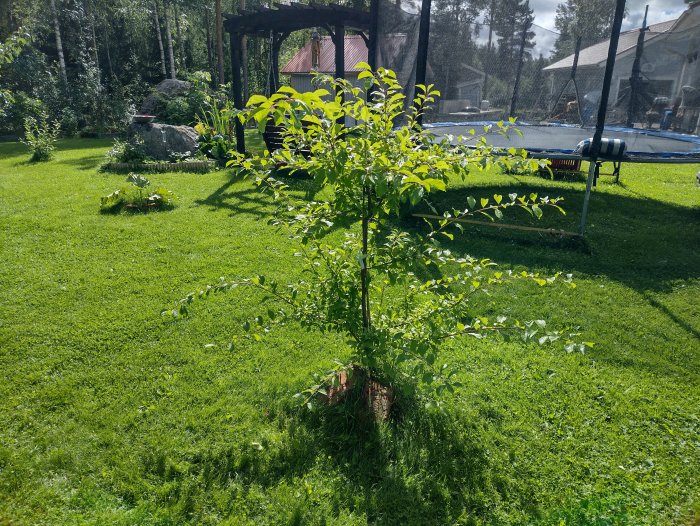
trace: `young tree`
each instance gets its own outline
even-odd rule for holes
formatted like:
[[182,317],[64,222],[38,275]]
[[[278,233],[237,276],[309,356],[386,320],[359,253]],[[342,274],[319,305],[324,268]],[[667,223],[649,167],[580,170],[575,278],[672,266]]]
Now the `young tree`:
[[[420,384],[438,394],[456,388],[455,369],[439,356],[445,341],[463,337],[484,337],[490,333],[514,333],[543,343],[559,339],[563,335],[547,331],[542,320],[527,323],[509,322],[503,315],[491,320],[473,311],[472,298],[488,289],[523,279],[545,286],[557,279],[529,273],[496,272],[491,261],[456,255],[439,241],[455,238],[450,229],[458,227],[461,218],[475,214],[501,219],[504,209],[523,208],[539,218],[545,205],[558,208],[558,200],[535,195],[467,199],[467,209],[436,214],[427,234],[402,230],[392,221],[408,203],[416,205],[432,191],[445,190],[449,176],[465,176],[470,169],[479,169],[496,162],[532,164],[523,157],[495,157],[483,140],[476,140],[472,148],[437,140],[415,123],[428,104],[435,101],[436,91],[421,87],[404,126],[395,128],[396,117],[403,112],[405,98],[393,72],[381,70],[373,74],[366,63],[360,77],[366,84],[360,89],[341,79],[329,83],[329,88],[303,94],[285,86],[269,98],[254,95],[242,116],[264,129],[270,120],[285,127],[284,146],[269,155],[250,157],[238,156],[233,162],[243,174],[253,174],[259,186],[282,198],[286,187],[275,179],[278,165],[290,172],[305,172],[327,191],[328,200],[301,204],[288,200],[272,223],[289,225],[299,242],[304,279],[284,286],[265,276],[221,282],[202,291],[199,296],[245,287],[262,290],[267,298],[266,313],[244,324],[243,329],[256,340],[275,323],[298,323],[310,330],[338,333],[348,341],[352,354],[348,371],[363,371],[363,376],[410,391]],[[335,223],[357,225],[338,243],[329,242],[327,235]],[[192,293],[180,302],[173,315],[186,314],[197,293]],[[342,124],[347,116],[358,122],[352,132]],[[365,102],[368,89],[374,94]]]

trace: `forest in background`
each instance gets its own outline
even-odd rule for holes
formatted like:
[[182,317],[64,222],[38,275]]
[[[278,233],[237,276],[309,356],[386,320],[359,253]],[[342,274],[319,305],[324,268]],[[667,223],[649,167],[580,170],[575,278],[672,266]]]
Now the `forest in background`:
[[[5,49],[11,49],[14,41],[19,49],[0,68],[0,135],[20,135],[24,118],[43,115],[59,122],[64,135],[118,133],[154,86],[165,78],[192,80],[201,88],[207,85],[225,94],[230,76],[230,50],[227,36],[224,32],[218,45],[217,19],[220,13],[235,13],[270,4],[259,0],[213,0],[201,2],[178,0],[0,0],[0,41]],[[537,97],[541,92],[541,69],[553,59],[570,54],[576,35],[585,34],[590,40],[603,38],[609,29],[613,4],[604,0],[567,0],[558,5],[556,23],[558,32],[553,51],[546,57],[537,54],[533,26],[534,14],[527,0],[435,0],[432,7],[430,62],[434,82],[440,87],[459,75],[461,64],[470,64],[488,73],[491,98],[497,101],[509,98],[521,46],[524,41],[522,95],[524,99]],[[264,93],[268,74],[269,42],[260,38],[247,38],[245,48],[247,94]],[[183,97],[174,102],[178,107],[168,108],[174,122],[189,122],[200,109],[195,107],[199,98]],[[279,63],[285,64],[310,36],[310,31],[297,31],[284,42]],[[368,8],[368,0],[351,0],[350,6]]]

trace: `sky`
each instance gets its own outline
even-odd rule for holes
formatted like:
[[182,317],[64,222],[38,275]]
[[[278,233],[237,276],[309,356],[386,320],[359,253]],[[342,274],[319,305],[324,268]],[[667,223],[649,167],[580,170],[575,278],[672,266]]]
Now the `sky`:
[[[623,21],[622,30],[624,31],[641,27],[643,19],[645,5],[649,4],[648,25],[678,18],[683,11],[688,7],[683,0],[626,0],[627,15]],[[535,20],[534,32],[536,45],[534,51],[535,56],[541,53],[546,57],[551,53],[557,35],[546,30],[555,30],[556,6],[564,0],[530,0],[530,7],[534,10]],[[612,2],[615,0],[607,0]]]
[[[626,30],[641,26],[643,18],[645,5],[649,5],[648,23],[651,24],[673,19],[677,18],[687,7],[683,0],[627,0],[626,4],[628,13],[623,23],[622,29]],[[535,24],[548,29],[555,29],[554,22],[557,5],[563,0],[530,0],[530,6],[534,9],[535,15]],[[612,2],[615,0],[608,0]]]

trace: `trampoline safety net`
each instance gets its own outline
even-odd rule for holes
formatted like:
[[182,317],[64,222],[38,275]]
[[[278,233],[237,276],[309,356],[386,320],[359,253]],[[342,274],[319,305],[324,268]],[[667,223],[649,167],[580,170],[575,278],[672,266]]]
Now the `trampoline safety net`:
[[[561,1],[555,13],[534,10],[528,0],[432,0],[426,82],[434,84],[441,93],[440,102],[425,116],[425,122],[436,131],[455,134],[462,127],[514,117],[523,125],[524,138],[517,145],[531,150],[571,152],[580,139],[591,136],[598,112],[615,3]],[[649,12],[646,27],[642,30],[644,6],[629,2],[619,41],[606,116],[606,136],[623,136],[635,153],[667,156],[700,155],[700,2],[680,6],[669,21],[667,13]],[[377,64],[394,70],[412,95],[417,55],[421,3],[407,0],[379,1]],[[567,133],[558,133],[550,127],[567,128]],[[528,124],[540,129],[529,131]]]

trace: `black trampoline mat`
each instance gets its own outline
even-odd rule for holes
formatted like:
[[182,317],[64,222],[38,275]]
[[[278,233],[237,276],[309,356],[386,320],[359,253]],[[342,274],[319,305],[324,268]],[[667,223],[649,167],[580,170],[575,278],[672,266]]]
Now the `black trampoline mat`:
[[[539,125],[517,125],[517,129],[522,133],[522,137],[511,131],[508,138],[500,135],[495,125],[485,136],[487,143],[492,146],[502,148],[514,147],[520,149],[536,152],[571,153],[580,141],[593,137],[594,128],[588,128]],[[689,141],[647,133],[643,130],[631,130],[627,131],[610,129],[606,129],[603,134],[603,138],[620,139],[625,141],[628,154],[661,155],[700,153],[700,138],[688,135]],[[484,135],[484,125],[471,123],[442,125],[437,123],[428,126],[427,130],[439,137],[452,134],[455,138],[460,135],[469,136],[469,130],[474,129],[477,135]]]

